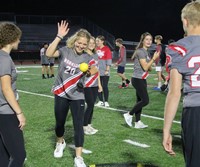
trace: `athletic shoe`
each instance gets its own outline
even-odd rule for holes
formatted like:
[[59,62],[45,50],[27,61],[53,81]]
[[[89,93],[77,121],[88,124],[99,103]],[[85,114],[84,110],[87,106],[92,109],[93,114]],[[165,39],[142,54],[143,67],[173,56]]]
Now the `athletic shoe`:
[[89,126],[85,126],[83,128],[84,130],[84,134],[87,135],[92,135],[96,133],[98,131],[93,131]]
[[63,140],[63,143],[58,143],[57,141],[56,148],[54,151],[54,157],[57,158],[61,158],[63,156],[63,152],[66,146],[65,140]]
[[128,125],[128,126],[132,127],[132,120],[133,116],[128,113],[124,113],[126,114],[123,114],[125,121]]
[[159,91],[162,90],[158,87],[154,87],[153,90]]
[[163,84],[160,89],[162,90],[160,91],[167,92],[168,90],[168,84]]
[[104,105],[105,107],[109,107],[110,106],[108,102],[105,102]]
[[126,84],[128,84],[129,86],[130,80],[126,79]]
[[124,85],[125,86],[121,85],[117,87],[121,89],[127,87]]
[[94,133],[98,132],[98,129],[93,128],[91,124],[88,125],[89,129],[91,129],[91,131],[96,132]]
[[101,101],[99,101],[99,102],[95,104],[95,106],[100,107],[100,106],[104,106],[104,103]]
[[85,165],[83,158],[79,156],[78,156],[74,158],[74,167],[86,167],[86,163]]
[[137,122],[135,122],[135,127],[133,128],[140,129],[147,128],[148,126],[149,125],[145,125],[143,122],[139,121]]

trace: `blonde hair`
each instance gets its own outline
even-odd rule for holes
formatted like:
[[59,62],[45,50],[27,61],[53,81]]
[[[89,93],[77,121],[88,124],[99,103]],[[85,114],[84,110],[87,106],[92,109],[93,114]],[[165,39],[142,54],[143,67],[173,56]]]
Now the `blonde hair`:
[[160,35],[156,35],[155,38],[156,39],[162,40],[164,38]]
[[68,38],[67,42],[66,40],[67,47],[72,48],[74,47],[74,43],[79,39],[82,37],[83,37],[87,38],[87,42],[88,44],[91,36],[91,34],[85,29],[80,29],[80,30],[75,33],[75,34]]
[[195,27],[198,26],[200,26],[200,1],[193,1],[191,2],[186,4],[182,10],[181,13],[181,18],[184,19],[188,20],[190,22],[188,23]]

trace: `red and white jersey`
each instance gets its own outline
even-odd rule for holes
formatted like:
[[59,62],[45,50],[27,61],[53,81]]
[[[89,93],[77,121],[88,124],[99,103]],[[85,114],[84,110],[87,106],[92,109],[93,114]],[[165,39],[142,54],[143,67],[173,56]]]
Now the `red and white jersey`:
[[65,47],[63,47],[59,49],[60,55],[58,59],[59,61],[58,74],[53,87],[52,89],[53,93],[61,97],[63,97],[71,100],[75,100],[84,99],[84,93],[77,90],[77,83],[82,79],[84,75],[83,72],[80,71],[79,66],[80,64],[84,62],[89,64],[89,66],[90,66],[96,63],[95,62],[93,58],[87,54],[77,55],[72,49]]
[[166,50],[168,56],[170,61],[168,65],[169,69],[177,69],[180,74],[182,75],[183,81],[183,92],[185,96],[184,97],[183,106],[186,107],[193,107],[200,106],[199,100],[200,98],[200,36],[198,35],[193,35],[184,38],[174,43],[169,45]]
[[[98,87],[98,79],[99,73],[96,73],[96,74],[89,77],[85,77],[85,79],[84,83],[85,87]],[[94,60],[94,64],[92,64],[98,68],[98,56],[99,55],[95,54],[92,56]]]

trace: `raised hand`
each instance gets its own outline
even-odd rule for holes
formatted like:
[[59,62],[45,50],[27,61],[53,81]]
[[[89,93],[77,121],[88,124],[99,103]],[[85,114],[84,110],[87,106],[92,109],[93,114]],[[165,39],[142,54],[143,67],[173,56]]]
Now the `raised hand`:
[[67,35],[69,31],[68,22],[65,20],[61,20],[60,24],[59,22],[58,25],[58,35],[63,38],[63,37]]

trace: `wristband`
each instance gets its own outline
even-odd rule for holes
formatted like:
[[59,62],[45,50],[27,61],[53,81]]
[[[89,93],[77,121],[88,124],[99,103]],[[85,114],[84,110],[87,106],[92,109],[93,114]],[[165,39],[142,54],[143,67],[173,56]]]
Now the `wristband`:
[[63,37],[57,34],[57,36],[55,36],[62,40],[63,38]]

